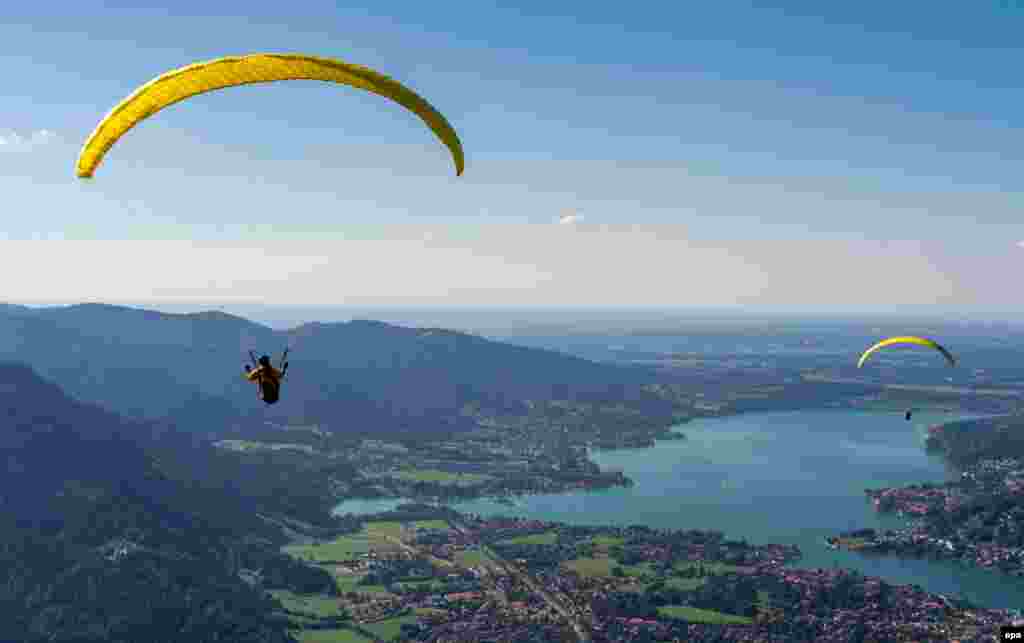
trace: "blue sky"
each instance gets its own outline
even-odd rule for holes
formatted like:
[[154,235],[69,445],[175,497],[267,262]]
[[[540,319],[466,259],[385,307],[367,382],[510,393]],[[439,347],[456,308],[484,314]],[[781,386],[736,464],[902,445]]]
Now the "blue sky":
[[[1024,310],[1004,287],[1024,259],[1020,180],[1024,163],[1024,90],[1016,72],[1024,12],[1005,3],[775,3],[721,0],[713,3],[375,2],[364,7],[334,3],[175,2],[172,10],[132,3],[18,3],[0,25],[0,66],[6,90],[0,114],[0,184],[7,212],[0,266],[26,275],[7,296],[16,301],[244,301],[301,304],[439,305],[732,306],[884,310],[905,305],[971,310]],[[467,148],[467,172],[455,178],[446,151],[417,119],[378,97],[313,82],[218,91],[170,108],[132,130],[113,148],[89,184],[73,178],[78,147],[105,112],[138,85],[168,69],[211,57],[256,51],[292,51],[331,56],[370,66],[411,85],[449,117]]]

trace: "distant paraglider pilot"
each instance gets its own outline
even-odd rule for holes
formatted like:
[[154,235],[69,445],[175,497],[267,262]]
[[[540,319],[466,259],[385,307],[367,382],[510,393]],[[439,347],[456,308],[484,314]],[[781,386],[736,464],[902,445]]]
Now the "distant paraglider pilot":
[[907,410],[905,413],[905,420],[907,421],[911,420],[912,416],[912,410]]
[[280,371],[271,364],[269,356],[264,355],[259,358],[255,367],[245,365],[245,376],[247,380],[257,383],[259,398],[268,405],[276,403],[279,399],[281,382],[287,369],[288,363],[284,362]]

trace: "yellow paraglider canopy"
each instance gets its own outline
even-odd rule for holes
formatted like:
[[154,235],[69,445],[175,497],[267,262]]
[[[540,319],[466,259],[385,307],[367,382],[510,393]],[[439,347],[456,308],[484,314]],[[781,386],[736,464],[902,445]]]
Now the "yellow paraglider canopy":
[[951,366],[956,366],[956,359],[943,347],[936,342],[930,339],[914,336],[897,336],[885,339],[878,342],[866,350],[860,357],[858,363],[858,368],[862,367],[865,362],[870,355],[881,348],[895,344],[914,344],[932,348],[942,353]]
[[106,153],[119,138],[138,123],[168,106],[199,94],[234,86],[288,80],[313,80],[343,84],[365,90],[393,100],[419,116],[451,151],[458,176],[464,171],[464,154],[460,140],[450,123],[423,98],[397,81],[368,68],[332,59],[305,55],[263,53],[242,56],[226,57],[194,64],[167,72],[145,84],[115,106],[97,126],[85,143],[78,158],[76,171],[78,178],[90,178]]

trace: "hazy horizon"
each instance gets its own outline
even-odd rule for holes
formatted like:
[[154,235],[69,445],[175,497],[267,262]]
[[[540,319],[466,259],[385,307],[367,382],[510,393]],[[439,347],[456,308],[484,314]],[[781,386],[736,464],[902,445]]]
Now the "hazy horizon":
[[558,333],[598,333],[616,330],[635,332],[676,328],[683,330],[690,325],[705,325],[712,321],[727,326],[756,327],[760,324],[769,325],[819,321],[843,326],[852,325],[890,324],[899,322],[931,324],[1012,325],[1024,322],[1024,315],[1005,313],[987,313],[966,314],[947,311],[801,311],[748,308],[675,308],[487,307],[333,306],[301,306],[248,304],[218,305],[207,303],[150,304],[143,302],[50,302],[0,301],[4,303],[39,308],[62,307],[91,303],[183,314],[211,311],[225,312],[277,329],[286,329],[312,322],[330,323],[369,319],[402,325],[425,326],[444,326],[464,330],[519,332],[551,331]]

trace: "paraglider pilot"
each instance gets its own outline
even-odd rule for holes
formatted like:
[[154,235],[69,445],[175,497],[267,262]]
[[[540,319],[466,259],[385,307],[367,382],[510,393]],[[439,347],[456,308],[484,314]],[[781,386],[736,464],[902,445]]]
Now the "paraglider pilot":
[[248,381],[256,382],[258,387],[258,394],[261,400],[268,405],[276,403],[279,399],[280,386],[288,365],[285,361],[280,371],[271,364],[269,356],[264,355],[259,358],[256,368],[245,364],[245,376]]

